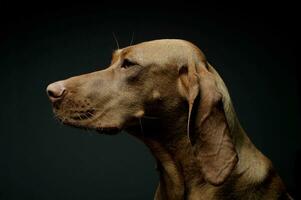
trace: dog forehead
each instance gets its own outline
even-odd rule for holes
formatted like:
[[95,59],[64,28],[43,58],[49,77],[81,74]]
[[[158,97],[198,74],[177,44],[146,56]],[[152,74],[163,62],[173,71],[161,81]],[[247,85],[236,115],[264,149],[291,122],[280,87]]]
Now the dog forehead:
[[145,65],[152,64],[155,62],[161,64],[170,64],[171,62],[175,62],[181,64],[187,63],[187,60],[194,55],[200,55],[200,50],[195,46],[191,43],[183,40],[171,39],[164,39],[162,40],[157,40],[145,42],[126,48],[125,49],[128,57],[130,57],[138,62],[145,64]]

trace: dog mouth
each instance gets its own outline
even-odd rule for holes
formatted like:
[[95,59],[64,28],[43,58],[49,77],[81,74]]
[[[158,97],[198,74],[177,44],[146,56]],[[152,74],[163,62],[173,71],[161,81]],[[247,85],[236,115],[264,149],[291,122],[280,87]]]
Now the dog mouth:
[[96,110],[93,109],[89,109],[84,111],[72,111],[72,113],[69,112],[67,116],[67,113],[57,113],[57,110],[54,109],[54,113],[57,120],[61,123],[72,127],[81,129],[89,131],[95,131],[100,134],[113,135],[117,134],[123,130],[120,127],[116,126],[93,126],[93,121],[97,120],[97,114]]

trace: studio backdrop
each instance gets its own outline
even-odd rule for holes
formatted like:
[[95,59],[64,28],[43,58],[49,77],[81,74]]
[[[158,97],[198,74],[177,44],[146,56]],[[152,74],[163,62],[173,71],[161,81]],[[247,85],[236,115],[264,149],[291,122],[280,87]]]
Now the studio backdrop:
[[45,90],[49,83],[76,75],[103,69],[109,65],[112,52],[118,48],[113,34],[118,41],[120,48],[145,41],[164,38],[177,38],[191,41],[203,51],[209,61],[221,75],[228,88],[240,122],[256,146],[271,159],[275,167],[287,186],[290,193],[297,198],[301,156],[300,139],[300,113],[297,60],[295,49],[295,36],[290,14],[283,18],[279,16],[277,11],[250,10],[233,8],[229,9],[215,6],[209,8],[198,6],[172,8],[168,7],[159,9],[152,7],[142,9],[106,6],[102,5],[84,5],[78,4],[48,9],[42,5],[39,9],[28,8],[24,9],[15,5],[8,5],[2,9],[6,11],[2,19],[0,51],[1,93],[0,169],[0,199],[74,200],[115,199],[131,200],[152,199],[158,182],[158,177],[155,167],[155,161],[146,146],[125,132],[114,136],[101,135],[61,125],[54,117]]

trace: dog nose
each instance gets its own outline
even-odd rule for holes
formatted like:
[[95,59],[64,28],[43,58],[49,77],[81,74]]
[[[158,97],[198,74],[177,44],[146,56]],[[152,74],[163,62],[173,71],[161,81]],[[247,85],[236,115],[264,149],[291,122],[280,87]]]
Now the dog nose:
[[48,85],[46,91],[49,98],[52,103],[53,101],[53,103],[59,100],[63,97],[66,90],[62,81],[57,81],[59,82],[55,82]]

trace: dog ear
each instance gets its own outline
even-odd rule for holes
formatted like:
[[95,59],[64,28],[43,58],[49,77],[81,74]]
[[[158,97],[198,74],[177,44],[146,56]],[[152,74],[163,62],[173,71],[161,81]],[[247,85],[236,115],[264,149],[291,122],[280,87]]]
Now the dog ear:
[[231,173],[235,166],[238,160],[237,154],[231,137],[229,126],[226,119],[223,103],[223,96],[217,87],[218,81],[213,73],[210,72],[210,68],[203,61],[199,63],[190,63],[180,69],[180,80],[186,92],[184,95],[187,99],[189,106],[189,110],[187,130],[189,140],[190,140],[196,158],[206,181],[213,185],[221,185]]

